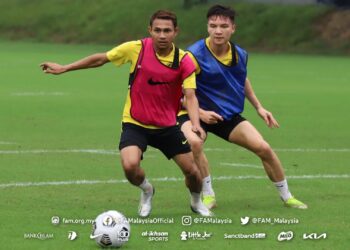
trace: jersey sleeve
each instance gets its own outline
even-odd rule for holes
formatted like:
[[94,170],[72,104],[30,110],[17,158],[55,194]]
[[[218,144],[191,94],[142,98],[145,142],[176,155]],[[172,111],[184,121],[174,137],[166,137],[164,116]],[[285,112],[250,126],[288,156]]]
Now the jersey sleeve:
[[110,61],[117,66],[119,66],[123,64],[131,62],[133,65],[136,57],[136,61],[142,46],[142,45],[140,40],[136,41],[132,41],[124,43],[112,49],[106,53],[106,55],[109,61]]
[[195,66],[195,73],[198,75],[200,72],[200,67],[197,61],[191,52],[188,51],[187,53],[191,59]]
[[183,82],[183,88],[186,89],[196,89],[196,79],[195,72],[194,72],[188,76]]
[[188,55],[189,54],[185,54],[182,58],[180,64],[181,75],[181,79],[183,79],[183,81],[194,72],[195,72],[195,66],[193,62]]

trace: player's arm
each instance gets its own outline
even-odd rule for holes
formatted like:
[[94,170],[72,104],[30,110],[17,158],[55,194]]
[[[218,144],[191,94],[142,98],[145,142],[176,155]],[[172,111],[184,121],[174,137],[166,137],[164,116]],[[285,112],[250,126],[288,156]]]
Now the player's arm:
[[279,126],[278,122],[276,120],[273,116],[271,112],[270,112],[264,108],[255,94],[255,93],[252,87],[251,83],[248,78],[246,78],[245,83],[245,91],[246,97],[252,105],[256,110],[259,115],[265,122],[270,128],[278,128]]
[[[215,124],[219,122],[219,121],[223,121],[223,117],[216,113],[217,112],[204,110],[199,107],[199,119],[208,124]],[[185,108],[187,109],[186,99],[185,97],[182,103],[183,108]]]
[[62,65],[52,62],[45,62],[40,65],[42,69],[45,73],[56,74],[61,74],[70,71],[89,68],[98,67],[103,65],[110,61],[107,57],[106,53],[97,53],[92,55],[91,55],[82,59],[66,65]]
[[210,111],[204,110],[200,108],[199,110],[200,120],[201,120],[207,124],[215,124],[219,122],[224,120],[222,116],[213,111]]
[[186,106],[188,113],[190,119],[192,124],[192,131],[197,134],[200,138],[204,140],[205,136],[205,132],[204,131],[200,125],[199,114],[199,106],[197,98],[195,94],[195,73],[192,73],[190,76],[185,79],[184,84],[184,94],[186,101]]

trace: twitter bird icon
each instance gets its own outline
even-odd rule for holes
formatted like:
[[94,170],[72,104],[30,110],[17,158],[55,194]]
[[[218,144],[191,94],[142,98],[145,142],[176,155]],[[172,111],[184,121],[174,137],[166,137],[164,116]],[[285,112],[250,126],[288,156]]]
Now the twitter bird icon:
[[240,218],[241,222],[241,225],[245,225],[249,223],[249,219],[250,219],[247,215],[246,217],[242,217]]

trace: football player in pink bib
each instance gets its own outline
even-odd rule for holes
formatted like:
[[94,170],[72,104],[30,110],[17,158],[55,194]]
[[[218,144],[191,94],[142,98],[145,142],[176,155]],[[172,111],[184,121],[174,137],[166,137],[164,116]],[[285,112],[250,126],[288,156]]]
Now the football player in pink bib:
[[140,165],[143,154],[149,145],[158,149],[169,159],[173,159],[183,172],[186,184],[191,194],[191,210],[203,216],[212,216],[210,210],[203,205],[200,196],[202,184],[201,176],[197,167],[194,162],[190,147],[180,128],[176,124],[176,117],[181,105],[180,99],[184,93],[187,103],[188,114],[192,123],[192,129],[199,137],[204,138],[205,134],[200,125],[198,103],[195,93],[196,84],[195,79],[195,67],[192,61],[184,51],[177,48],[173,43],[178,31],[176,14],[168,11],[160,10],[152,15],[148,29],[151,37],[135,41],[126,42],[105,53],[97,53],[67,65],[62,65],[51,62],[45,62],[41,64],[43,71],[50,74],[59,74],[75,70],[98,67],[110,62],[118,66],[127,63],[131,64],[126,102],[124,108],[122,120],[122,130],[119,146],[122,164],[125,175],[129,182],[141,189],[141,196],[138,216],[145,217],[149,216],[152,208],[151,204],[155,189],[145,176],[145,172]]

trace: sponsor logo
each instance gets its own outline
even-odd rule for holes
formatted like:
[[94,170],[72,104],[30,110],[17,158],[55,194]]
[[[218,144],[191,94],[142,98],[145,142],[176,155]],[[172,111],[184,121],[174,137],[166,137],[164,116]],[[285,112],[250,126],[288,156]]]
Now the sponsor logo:
[[141,234],[142,237],[147,237],[148,239],[148,241],[157,242],[165,242],[169,240],[169,233],[164,231],[163,232],[159,231],[143,231]]
[[72,241],[76,239],[78,235],[77,234],[75,231],[69,231],[68,234],[68,239]]
[[266,233],[257,233],[245,234],[241,233],[229,234],[225,233],[224,235],[224,239],[265,239],[267,237]]
[[320,234],[314,233],[304,233],[303,235],[303,239],[306,240],[312,240],[325,239],[327,238],[327,234],[325,233]]
[[183,145],[187,143],[188,140],[184,140],[186,141],[182,141],[182,143]]
[[180,235],[180,239],[183,241],[192,240],[206,240],[212,236],[213,234],[210,232],[205,232],[207,231],[201,232],[197,232],[199,231],[194,232],[190,232],[182,231]]
[[52,239],[54,238],[54,234],[52,233],[47,233],[39,232],[37,233],[25,233],[24,235],[24,239],[36,239],[43,240]]
[[182,241],[186,241],[188,237],[186,232],[184,230],[180,235],[180,237]]
[[289,240],[293,239],[294,235],[292,231],[282,232],[284,231],[280,232],[277,238],[277,240],[281,242],[282,241],[291,241]]

